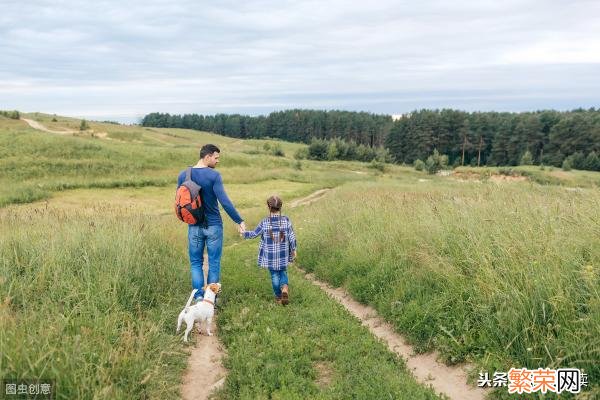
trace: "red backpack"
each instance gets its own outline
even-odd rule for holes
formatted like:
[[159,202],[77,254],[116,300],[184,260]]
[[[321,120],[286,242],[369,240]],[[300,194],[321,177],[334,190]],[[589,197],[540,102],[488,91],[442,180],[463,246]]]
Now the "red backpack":
[[184,182],[178,188],[176,192],[175,205],[175,213],[180,220],[190,225],[206,225],[206,219],[201,194],[202,189],[198,184],[191,179],[192,166],[186,169],[186,176]]

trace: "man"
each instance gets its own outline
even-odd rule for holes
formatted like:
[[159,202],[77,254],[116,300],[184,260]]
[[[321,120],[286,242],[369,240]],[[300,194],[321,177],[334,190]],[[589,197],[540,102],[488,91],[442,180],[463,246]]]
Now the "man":
[[[188,234],[189,256],[190,261],[192,285],[196,290],[195,300],[202,299],[204,295],[203,254],[206,245],[208,257],[208,269],[207,284],[220,282],[220,265],[223,243],[223,225],[218,205],[220,203],[231,219],[239,225],[238,231],[243,232],[246,228],[244,222],[225,192],[221,175],[215,169],[220,157],[220,150],[216,145],[206,144],[200,149],[200,158],[197,164],[192,168],[191,179],[202,188],[202,197],[207,223],[205,227],[200,225],[188,225]],[[186,175],[185,169],[178,175],[178,188],[184,182]]]

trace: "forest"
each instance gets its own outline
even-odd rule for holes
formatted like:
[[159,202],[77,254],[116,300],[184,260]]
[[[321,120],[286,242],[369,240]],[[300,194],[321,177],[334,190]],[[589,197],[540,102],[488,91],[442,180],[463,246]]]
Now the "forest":
[[297,109],[273,112],[265,116],[248,116],[237,114],[200,115],[196,114],[174,115],[166,113],[150,113],[141,120],[142,126],[157,127],[184,128],[212,132],[231,137],[244,138],[276,138],[288,141],[310,143],[315,141],[339,144],[340,139],[348,144],[376,149],[386,148],[386,161],[392,160],[397,163],[412,164],[418,160],[424,160],[436,150],[441,154],[446,155],[451,165],[494,166],[507,166],[523,164],[548,165],[570,168],[600,171],[600,110],[592,108],[567,111],[546,110],[542,111],[514,113],[504,112],[469,112],[449,109],[435,110],[421,109],[404,115],[394,120],[391,115],[375,114],[365,112],[306,110]]

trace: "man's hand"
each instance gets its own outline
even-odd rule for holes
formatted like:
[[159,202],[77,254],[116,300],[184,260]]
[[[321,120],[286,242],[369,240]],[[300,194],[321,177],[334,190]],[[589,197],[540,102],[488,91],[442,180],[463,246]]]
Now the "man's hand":
[[243,221],[239,224],[238,228],[238,232],[241,234],[239,235],[243,235],[243,234],[246,230],[245,222]]

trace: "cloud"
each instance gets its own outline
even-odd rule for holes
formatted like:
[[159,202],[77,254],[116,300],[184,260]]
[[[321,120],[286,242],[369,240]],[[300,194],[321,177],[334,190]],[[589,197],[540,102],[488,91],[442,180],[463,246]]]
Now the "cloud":
[[598,104],[600,61],[600,3],[584,0],[567,2],[534,0],[439,2],[380,1],[354,4],[346,1],[249,1],[245,2],[145,1],[116,2],[106,0],[87,4],[73,1],[51,1],[7,2],[0,17],[0,107],[70,114],[141,115],[151,111],[212,113],[217,112],[262,112],[291,107],[342,108],[379,112],[402,113],[418,107],[448,107],[468,109],[507,109],[519,110],[552,107],[594,106]]

